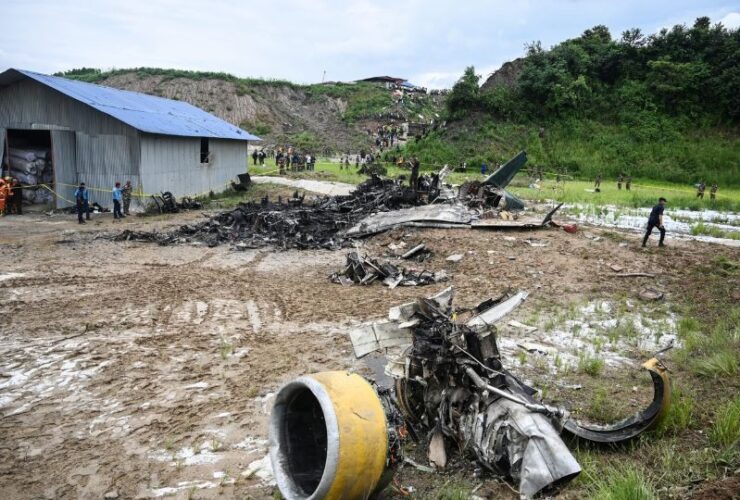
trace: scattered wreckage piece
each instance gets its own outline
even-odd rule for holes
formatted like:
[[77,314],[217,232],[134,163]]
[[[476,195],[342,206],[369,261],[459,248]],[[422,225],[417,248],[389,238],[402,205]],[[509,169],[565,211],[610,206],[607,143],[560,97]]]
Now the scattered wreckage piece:
[[249,173],[242,173],[237,175],[238,183],[232,181],[231,186],[234,191],[240,192],[244,192],[248,190],[252,182],[251,177]]
[[364,218],[344,233],[346,237],[363,237],[388,231],[395,228],[402,227],[453,228],[484,230],[516,230],[539,229],[553,225],[552,217],[563,204],[560,204],[550,211],[541,221],[530,217],[520,218],[516,220],[508,219],[487,219],[483,221],[479,220],[480,213],[461,204],[441,204],[437,205],[425,205],[387,212],[376,213]]
[[424,205],[396,210],[388,212],[380,212],[367,216],[345,232],[346,237],[363,237],[384,232],[399,227],[435,227],[439,228],[460,227],[467,228],[478,217],[477,213],[460,204],[449,205],[445,204],[437,204],[433,205]]
[[607,425],[582,424],[572,419],[564,421],[564,428],[568,433],[587,440],[602,443],[615,443],[631,439],[656,425],[668,413],[671,403],[671,386],[667,369],[659,359],[651,358],[641,365],[651,374],[654,390],[653,399],[647,408],[621,421]]
[[329,276],[330,281],[347,286],[354,284],[368,285],[376,281],[380,281],[391,289],[397,286],[422,286],[449,280],[445,271],[435,272],[424,270],[420,272],[398,267],[389,262],[382,262],[367,256],[362,257],[356,252],[349,252],[346,257],[347,264],[344,270],[338,273],[334,273]]
[[277,393],[270,418],[269,443],[269,454],[277,484],[284,498],[288,500],[323,499],[337,500],[348,499],[367,499],[387,486],[391,480],[394,467],[403,462],[401,446],[406,434],[402,418],[392,401],[388,390],[374,387],[359,375],[340,371],[319,373],[301,377],[283,386]]
[[[654,357],[642,366],[652,374],[654,399],[648,408],[612,425],[591,425],[574,421],[566,410],[546,405],[535,399],[536,390],[526,385],[505,369],[498,349],[496,324],[526,299],[526,292],[490,299],[469,310],[454,310],[453,305],[453,288],[449,287],[435,296],[391,308],[387,320],[360,326],[349,333],[356,356],[361,357],[377,350],[397,351],[396,357],[387,353],[386,374],[395,377],[395,401],[404,417],[412,435],[426,436],[429,444],[428,457],[439,468],[448,460],[445,450],[459,450],[474,455],[483,467],[501,476],[513,479],[522,495],[528,497],[564,484],[579,473],[580,467],[561,439],[562,432],[599,443],[615,443],[633,438],[656,424],[666,413],[670,404],[670,381],[662,364]],[[452,446],[440,447],[440,435]]]
[[199,202],[189,197],[182,197],[179,203],[176,198],[170,191],[166,191],[158,195],[152,195],[151,197],[157,210],[160,214],[167,213],[177,213],[181,210],[201,209],[204,206]]

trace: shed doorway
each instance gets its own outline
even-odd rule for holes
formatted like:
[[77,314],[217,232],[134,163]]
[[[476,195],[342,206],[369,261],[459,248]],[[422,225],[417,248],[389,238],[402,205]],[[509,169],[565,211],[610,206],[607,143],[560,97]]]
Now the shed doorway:
[[18,180],[22,188],[20,191],[24,208],[37,206],[45,209],[53,207],[55,200],[54,170],[52,158],[52,145],[51,132],[47,130],[33,130],[7,129],[7,135],[8,175]]

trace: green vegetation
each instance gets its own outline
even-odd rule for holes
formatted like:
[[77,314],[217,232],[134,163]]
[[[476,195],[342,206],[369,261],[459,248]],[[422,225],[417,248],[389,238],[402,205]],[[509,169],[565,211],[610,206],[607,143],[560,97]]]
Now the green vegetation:
[[668,414],[660,423],[657,429],[657,433],[661,436],[668,435],[675,435],[689,428],[694,421],[694,407],[695,403],[692,395],[679,387],[674,387],[672,393],[671,406]]
[[[716,181],[722,186],[737,185],[740,178],[740,147],[737,130],[740,113],[740,68],[736,62],[740,32],[712,24],[703,16],[690,28],[679,25],[646,38],[638,29],[625,31],[620,40],[614,40],[606,26],[597,26],[584,32],[581,36],[544,50],[538,41],[530,45],[516,85],[481,89],[473,67],[468,68],[453,88],[446,102],[450,123],[446,130],[437,131],[409,147],[409,154],[419,154],[423,161],[473,164],[498,163],[522,148],[529,152],[532,163],[550,170],[590,178],[600,173],[612,179],[620,173],[689,184],[703,180],[708,183]],[[539,136],[539,126],[545,127],[544,139]]]
[[462,485],[448,483],[436,492],[433,498],[436,500],[466,500],[470,499],[472,494],[470,488]]
[[658,498],[654,485],[644,474],[640,469],[634,466],[622,466],[606,472],[605,474],[593,478],[592,498],[599,500],[652,500]]
[[298,88],[302,86],[286,80],[251,78],[240,78],[228,73],[220,72],[210,72],[146,67],[123,69],[114,69],[107,71],[94,68],[82,68],[55,73],[58,76],[93,83],[99,83],[111,77],[133,73],[142,78],[154,76],[163,77],[163,81],[179,78],[194,80],[212,79],[232,82],[246,86],[277,85],[294,88]]
[[295,146],[300,151],[316,151],[321,149],[321,140],[312,132],[305,131],[297,134],[294,134],[289,137],[289,142]]
[[240,128],[247,130],[251,133],[259,137],[264,136],[268,134],[272,131],[272,127],[270,125],[260,122],[252,122],[246,121],[239,124]]
[[607,390],[603,387],[599,387],[595,392],[593,396],[584,412],[585,416],[591,421],[599,423],[607,423],[614,422],[619,416],[619,409],[614,398],[608,394]]
[[605,363],[603,359],[597,357],[593,357],[588,355],[585,355],[580,357],[579,356],[578,367],[579,372],[587,374],[593,377],[597,377],[602,373]]
[[715,445],[727,449],[734,449],[735,452],[740,452],[740,396],[735,396],[735,398],[719,409],[715,417],[715,421],[709,432],[709,440]]
[[740,240],[740,231],[726,231],[720,228],[713,226],[708,225],[702,222],[694,224],[691,229],[691,233],[694,235],[706,235],[719,238],[725,238],[737,240]]
[[[662,117],[663,122],[653,139],[643,139],[635,135],[644,132],[643,126],[616,122],[603,122],[592,119],[562,118],[545,122],[515,122],[494,120],[488,115],[474,113],[462,121],[449,123],[446,128],[432,132],[419,141],[410,141],[403,154],[418,156],[422,162],[431,166],[447,163],[456,167],[464,161],[472,169],[478,170],[483,162],[492,167],[504,162],[521,150],[527,150],[529,167],[540,167],[552,179],[559,173],[593,181],[596,175],[603,174],[604,185],[615,181],[621,171],[635,178],[656,179],[682,184],[686,189],[702,179],[708,184],[718,182],[721,195],[729,185],[737,187],[740,176],[740,144],[735,128],[695,128],[689,123],[682,124],[678,118]],[[540,123],[545,127],[545,138],[540,140],[538,132]]]
[[708,332],[701,332],[695,320],[688,320],[679,324],[679,334],[684,347],[677,352],[677,359],[688,362],[693,373],[699,376],[712,379],[737,376],[738,371],[738,363],[740,363],[740,334],[738,330],[740,323],[740,307],[735,307],[728,310],[723,318]]

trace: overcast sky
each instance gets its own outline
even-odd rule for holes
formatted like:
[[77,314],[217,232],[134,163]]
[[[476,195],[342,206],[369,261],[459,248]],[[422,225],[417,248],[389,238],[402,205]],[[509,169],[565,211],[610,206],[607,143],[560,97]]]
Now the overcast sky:
[[648,34],[680,22],[690,24],[702,14],[731,28],[740,26],[740,9],[737,1],[635,0],[567,0],[563,1],[435,0],[209,0],[0,0],[0,71],[12,66],[47,73],[85,66],[107,69],[146,66],[227,72],[242,76],[289,79],[301,83],[320,82],[326,70],[326,80],[351,80],[378,75],[402,76],[417,84],[432,87],[449,87],[470,64],[485,76],[506,61],[523,55],[525,44],[539,39],[546,48],[598,24],[606,24],[617,38],[625,28],[638,27]]

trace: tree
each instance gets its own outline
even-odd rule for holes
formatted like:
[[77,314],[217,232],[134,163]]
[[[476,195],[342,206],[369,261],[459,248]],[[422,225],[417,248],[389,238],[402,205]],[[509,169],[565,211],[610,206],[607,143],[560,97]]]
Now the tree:
[[456,82],[447,98],[446,103],[447,108],[452,118],[459,117],[462,112],[476,110],[480,108],[480,104],[479,97],[480,93],[479,82],[480,76],[475,74],[474,66],[470,66],[465,69],[463,76]]

